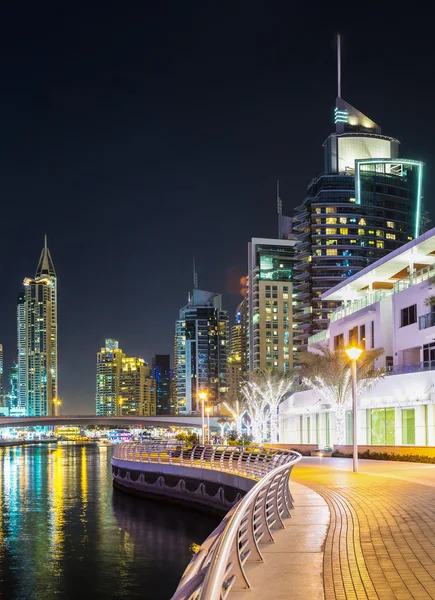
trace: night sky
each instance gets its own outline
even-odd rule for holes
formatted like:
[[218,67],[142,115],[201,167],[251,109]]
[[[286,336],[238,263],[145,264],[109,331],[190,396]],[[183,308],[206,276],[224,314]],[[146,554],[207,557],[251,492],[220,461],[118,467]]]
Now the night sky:
[[435,48],[432,31],[424,27],[424,13],[418,22],[415,16],[367,5],[350,10],[348,5],[327,3],[321,13],[309,2],[305,12],[293,2],[119,2],[71,4],[23,3],[1,12],[0,52],[1,93],[0,148],[1,229],[0,242],[0,342],[4,345],[6,369],[16,355],[16,300],[23,277],[34,275],[46,232],[58,277],[59,341],[59,386],[64,414],[94,412],[96,354],[106,337],[115,337],[127,354],[151,360],[154,353],[172,353],[174,322],[192,287],[192,256],[196,256],[200,288],[224,293],[224,305],[232,315],[240,299],[239,279],[246,271],[247,243],[252,236],[268,237],[276,234],[275,180],[279,179],[285,214],[303,201],[309,180],[323,171],[322,143],[333,128],[333,111],[336,92],[335,32],[343,33],[342,97],[380,124],[384,133],[401,139],[401,155],[426,161],[425,207],[435,216],[432,203],[435,156],[434,77]]

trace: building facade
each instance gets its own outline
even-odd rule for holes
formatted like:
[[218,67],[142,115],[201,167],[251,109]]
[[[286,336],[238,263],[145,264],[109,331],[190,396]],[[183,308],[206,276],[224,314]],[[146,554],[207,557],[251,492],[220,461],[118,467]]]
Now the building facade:
[[128,357],[122,357],[118,390],[118,412],[122,415],[156,415],[156,383],[154,379],[150,374],[150,370],[147,363],[142,358]]
[[[322,300],[340,303],[341,307],[332,312],[328,329],[313,335],[308,341],[310,351],[316,351],[315,344],[327,345],[332,351],[340,345],[359,345],[362,349],[383,348],[384,352],[377,362],[377,367],[384,367],[387,373],[384,379],[371,390],[363,393],[358,399],[358,444],[366,445],[435,445],[435,305],[428,304],[428,298],[435,295],[435,229],[431,229],[328,291],[322,296]],[[315,443],[323,447],[335,444],[335,411],[319,390],[307,390],[293,395],[280,405],[280,441],[287,443]],[[347,443],[352,443],[352,414],[348,408],[346,430]]]
[[24,409],[27,414],[33,416],[51,415],[53,411],[53,399],[57,397],[58,381],[57,358],[57,280],[46,237],[45,242],[38,265],[35,278],[25,278],[23,284],[23,290],[18,299],[17,312],[18,370],[18,381],[19,385],[18,396],[19,408]]
[[177,414],[177,405],[173,402],[174,398],[172,391],[173,372],[170,367],[170,354],[167,355],[154,355],[152,362],[152,373],[156,383],[156,410],[158,415],[173,415]]
[[4,406],[5,404],[5,398],[4,379],[4,370],[3,372],[4,367],[3,346],[4,345],[0,344],[0,406]]
[[293,226],[300,243],[298,247],[299,260],[295,268],[297,284],[295,288],[296,338],[302,348],[306,348],[309,336],[327,328],[329,314],[338,304],[323,301],[322,294],[342,281],[416,237],[428,227],[422,205],[423,162],[399,157],[399,142],[394,138],[382,135],[379,125],[339,97],[336,101],[335,116],[336,131],[324,142],[324,172],[309,183],[307,195],[300,207],[296,207]]
[[201,410],[199,393],[206,393],[209,402],[213,407],[224,401],[227,393],[228,326],[228,316],[226,311],[222,309],[222,295],[201,290],[194,289],[187,305],[180,310],[175,329],[174,358],[174,376],[175,394],[179,415]]
[[248,314],[247,337],[249,341],[248,350],[248,371],[272,369],[285,373],[293,368],[295,354],[297,349],[293,339],[293,302],[294,268],[296,261],[295,247],[298,242],[294,239],[277,239],[253,238],[249,244],[248,263],[248,287],[247,306]]
[[119,347],[118,341],[113,339],[105,339],[105,345],[97,354],[96,379],[96,415],[105,415],[109,416],[119,414],[119,391],[120,377],[122,366],[122,360],[126,356]]
[[231,329],[230,350],[228,358],[228,389],[227,398],[230,403],[235,402],[240,395],[241,386],[248,372],[248,360],[247,319],[247,301],[245,298],[237,308],[235,322]]
[[97,354],[96,381],[96,415],[156,415],[156,383],[150,372],[148,364],[144,359],[135,357],[127,357],[120,347],[118,341],[113,339],[105,339],[105,345]]

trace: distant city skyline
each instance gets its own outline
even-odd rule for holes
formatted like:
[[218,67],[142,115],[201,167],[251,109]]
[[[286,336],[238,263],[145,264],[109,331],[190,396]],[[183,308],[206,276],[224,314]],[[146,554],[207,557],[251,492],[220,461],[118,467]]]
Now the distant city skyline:
[[[33,273],[43,235],[47,232],[58,275],[59,313],[59,391],[65,412],[93,413],[95,393],[95,353],[109,335],[123,341],[130,354],[151,360],[153,355],[172,353],[174,319],[185,302],[186,286],[191,277],[191,260],[195,255],[200,288],[220,292],[230,320],[242,298],[239,280],[246,275],[247,244],[253,237],[276,238],[276,180],[280,180],[283,214],[290,215],[305,197],[311,177],[322,172],[322,145],[333,121],[336,91],[335,33],[342,32],[342,96],[402,142],[400,154],[426,163],[425,202],[434,218],[432,173],[435,157],[432,141],[435,129],[431,115],[434,82],[428,77],[435,51],[421,27],[387,27],[380,17],[368,35],[354,9],[339,14],[321,6],[315,18],[306,10],[310,36],[304,27],[295,28],[292,6],[284,3],[275,7],[253,5],[230,17],[222,6],[210,17],[205,9],[191,13],[179,4],[167,11],[136,5],[120,14],[114,7],[82,13],[75,5],[59,23],[53,11],[44,6],[32,12],[10,5],[4,39],[6,61],[3,70],[2,180],[2,235],[0,239],[0,341],[3,345],[5,373],[16,357],[16,293],[24,275]],[[398,56],[383,69],[375,68],[381,56]]]

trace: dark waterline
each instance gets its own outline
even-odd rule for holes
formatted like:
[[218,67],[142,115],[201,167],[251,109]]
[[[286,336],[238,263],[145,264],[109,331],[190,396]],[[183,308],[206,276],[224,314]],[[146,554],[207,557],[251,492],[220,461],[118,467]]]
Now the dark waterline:
[[92,445],[37,446],[0,448],[0,599],[7,600],[101,599],[116,598],[151,600],[168,600],[174,591],[182,574],[192,555],[191,543],[200,544],[217,525],[218,519],[186,509],[128,496],[112,488],[111,465],[111,449]]

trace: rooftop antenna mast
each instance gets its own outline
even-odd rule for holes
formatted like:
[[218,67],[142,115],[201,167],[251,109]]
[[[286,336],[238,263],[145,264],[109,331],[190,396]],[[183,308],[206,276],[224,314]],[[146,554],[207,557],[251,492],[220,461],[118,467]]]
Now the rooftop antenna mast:
[[194,289],[197,289],[198,287],[198,275],[196,271],[195,260],[195,258],[193,258],[193,285]]
[[340,34],[337,34],[337,87],[337,95],[340,99],[341,97],[341,38]]
[[281,239],[281,234],[282,234],[281,230],[281,226],[282,206],[282,201],[280,197],[279,182],[279,180],[277,180],[277,204],[278,224],[278,238]]

